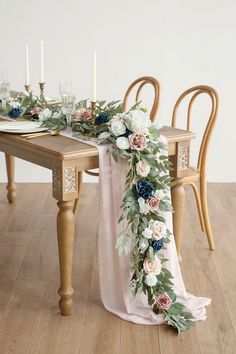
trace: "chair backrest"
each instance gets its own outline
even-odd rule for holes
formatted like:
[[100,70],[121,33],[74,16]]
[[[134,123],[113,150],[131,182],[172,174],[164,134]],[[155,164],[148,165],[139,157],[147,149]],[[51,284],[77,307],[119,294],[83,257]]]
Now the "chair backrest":
[[136,85],[138,85],[137,92],[136,90],[135,102],[139,102],[140,100],[140,94],[144,86],[149,84],[153,86],[154,92],[154,98],[151,111],[150,113],[150,117],[152,122],[155,120],[159,104],[160,86],[159,82],[153,77],[148,76],[144,76],[137,79],[130,85],[126,92],[124,97],[123,104],[124,110],[128,109],[127,108],[128,99],[131,92]]
[[218,111],[218,95],[216,91],[212,87],[203,85],[199,85],[191,88],[183,92],[178,99],[174,107],[172,118],[172,127],[176,127],[177,116],[177,112],[180,105],[184,99],[188,96],[189,101],[187,113],[187,130],[190,130],[191,116],[192,108],[195,101],[198,96],[202,94],[206,94],[209,96],[211,103],[211,110],[201,142],[198,158],[198,162],[197,166],[199,170],[205,173],[205,170],[207,154],[208,149],[210,140],[216,120]]

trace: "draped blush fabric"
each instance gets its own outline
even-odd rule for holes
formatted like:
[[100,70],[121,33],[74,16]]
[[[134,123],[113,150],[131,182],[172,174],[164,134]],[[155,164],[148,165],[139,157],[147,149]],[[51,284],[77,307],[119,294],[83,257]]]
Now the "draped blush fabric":
[[[105,308],[114,314],[125,320],[139,324],[148,325],[155,325],[165,323],[164,316],[161,314],[156,315],[148,304],[145,294],[140,294],[133,298],[130,287],[130,263],[129,258],[124,255],[119,255],[115,247],[117,236],[125,227],[125,222],[118,224],[118,220],[121,214],[120,204],[123,198],[123,189],[128,167],[126,161],[121,159],[119,163],[115,162],[109,150],[109,146],[97,145],[92,142],[88,143],[94,145],[99,149],[99,197],[98,232],[98,249],[100,289],[101,299]],[[197,297],[188,293],[185,288],[180,269],[175,245],[174,236],[172,236],[171,241],[167,246],[164,255],[168,260],[164,265],[173,275],[174,290],[177,296],[177,300],[184,304],[187,310],[191,311],[196,320],[206,320],[206,311],[205,306],[209,305],[211,301],[209,298],[201,297]],[[162,214],[166,220],[167,228],[172,232],[172,215],[169,211]]]

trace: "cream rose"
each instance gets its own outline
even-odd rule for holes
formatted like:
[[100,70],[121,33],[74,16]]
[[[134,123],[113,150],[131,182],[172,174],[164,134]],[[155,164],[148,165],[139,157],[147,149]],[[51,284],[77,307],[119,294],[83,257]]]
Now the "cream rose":
[[128,127],[128,129],[135,133],[143,133],[147,134],[148,132],[148,128],[151,124],[150,115],[140,110],[135,110],[130,112],[124,118],[126,126]]
[[151,273],[149,274],[147,274],[145,278],[145,283],[150,287],[152,287],[156,285],[157,283],[157,279],[155,275]]
[[130,148],[130,146],[128,138],[124,137],[118,137],[116,141],[116,145],[119,149],[123,149],[125,150]]
[[142,177],[147,177],[150,171],[150,167],[147,162],[140,160],[136,165],[136,170],[137,174],[141,176]]
[[151,229],[153,233],[152,237],[154,240],[158,240],[165,236],[166,232],[166,227],[164,223],[156,220],[150,220],[149,224],[149,228]]
[[155,275],[159,275],[161,271],[161,263],[160,259],[156,256],[155,257],[153,260],[147,257],[148,258],[145,258],[143,265],[144,271],[149,274],[150,273],[154,274]]
[[126,133],[126,127],[124,123],[119,119],[115,118],[113,118],[110,122],[110,130],[113,135],[118,136],[122,135]]
[[39,120],[39,122],[43,122],[45,120],[49,118],[51,118],[52,114],[52,112],[49,108],[45,108],[44,110],[40,112],[38,116]]

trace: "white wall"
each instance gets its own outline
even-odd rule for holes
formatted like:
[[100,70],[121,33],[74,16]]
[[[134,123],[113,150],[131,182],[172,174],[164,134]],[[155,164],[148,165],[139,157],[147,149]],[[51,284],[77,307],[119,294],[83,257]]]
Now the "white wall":
[[[45,40],[47,94],[57,95],[59,80],[72,80],[75,92],[79,98],[89,97],[91,90],[92,51],[96,48],[98,59],[98,97],[108,99],[121,98],[128,85],[136,78],[142,75],[151,75],[160,79],[162,90],[158,121],[160,125],[170,123],[172,107],[179,94],[185,89],[196,84],[210,84],[218,90],[221,103],[219,118],[210,150],[208,164],[208,173],[210,181],[236,181],[236,169],[234,159],[236,148],[235,86],[236,82],[236,51],[235,47],[236,23],[235,19],[236,5],[235,0],[164,0],[130,0],[103,0],[97,1],[59,0],[0,0],[1,49],[0,62],[0,70],[8,67],[12,88],[22,89],[24,77],[24,44],[28,41],[30,48],[30,70],[33,87],[37,92],[39,77],[39,43],[41,38]],[[16,177],[17,181],[50,181],[50,172],[18,160]],[[202,123],[197,116],[193,131],[199,132]],[[1,170],[1,180],[5,180],[4,168]],[[192,155],[197,155],[195,149]]]

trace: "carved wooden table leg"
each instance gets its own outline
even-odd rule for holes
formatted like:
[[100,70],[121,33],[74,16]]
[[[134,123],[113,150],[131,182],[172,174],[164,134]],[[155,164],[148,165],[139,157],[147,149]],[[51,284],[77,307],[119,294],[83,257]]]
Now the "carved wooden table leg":
[[171,189],[172,200],[172,204],[175,212],[173,214],[173,230],[175,238],[177,253],[178,253],[179,261],[182,259],[180,254],[182,237],[182,232],[184,215],[185,199],[185,191],[182,183],[181,183],[174,185]]
[[7,196],[9,203],[14,203],[16,196],[16,187],[14,182],[15,168],[15,157],[11,155],[5,154],[6,165],[8,181],[7,186]]
[[58,245],[60,266],[61,284],[58,292],[60,296],[59,307],[62,315],[70,315],[72,312],[73,299],[72,301],[73,294],[72,281],[72,269],[73,255],[74,233],[74,214],[73,209],[74,205],[74,201],[58,201],[59,212],[57,218],[57,225]]
[[59,210],[57,218],[57,228],[58,244],[60,268],[61,284],[58,292],[60,297],[59,306],[62,315],[71,315],[72,312],[73,302],[72,273],[73,257],[74,234],[75,224],[75,215],[73,210],[74,208],[75,201],[78,197],[78,173],[76,165],[73,164],[73,161],[65,162],[63,161],[53,168],[53,196],[59,201],[57,203]]

